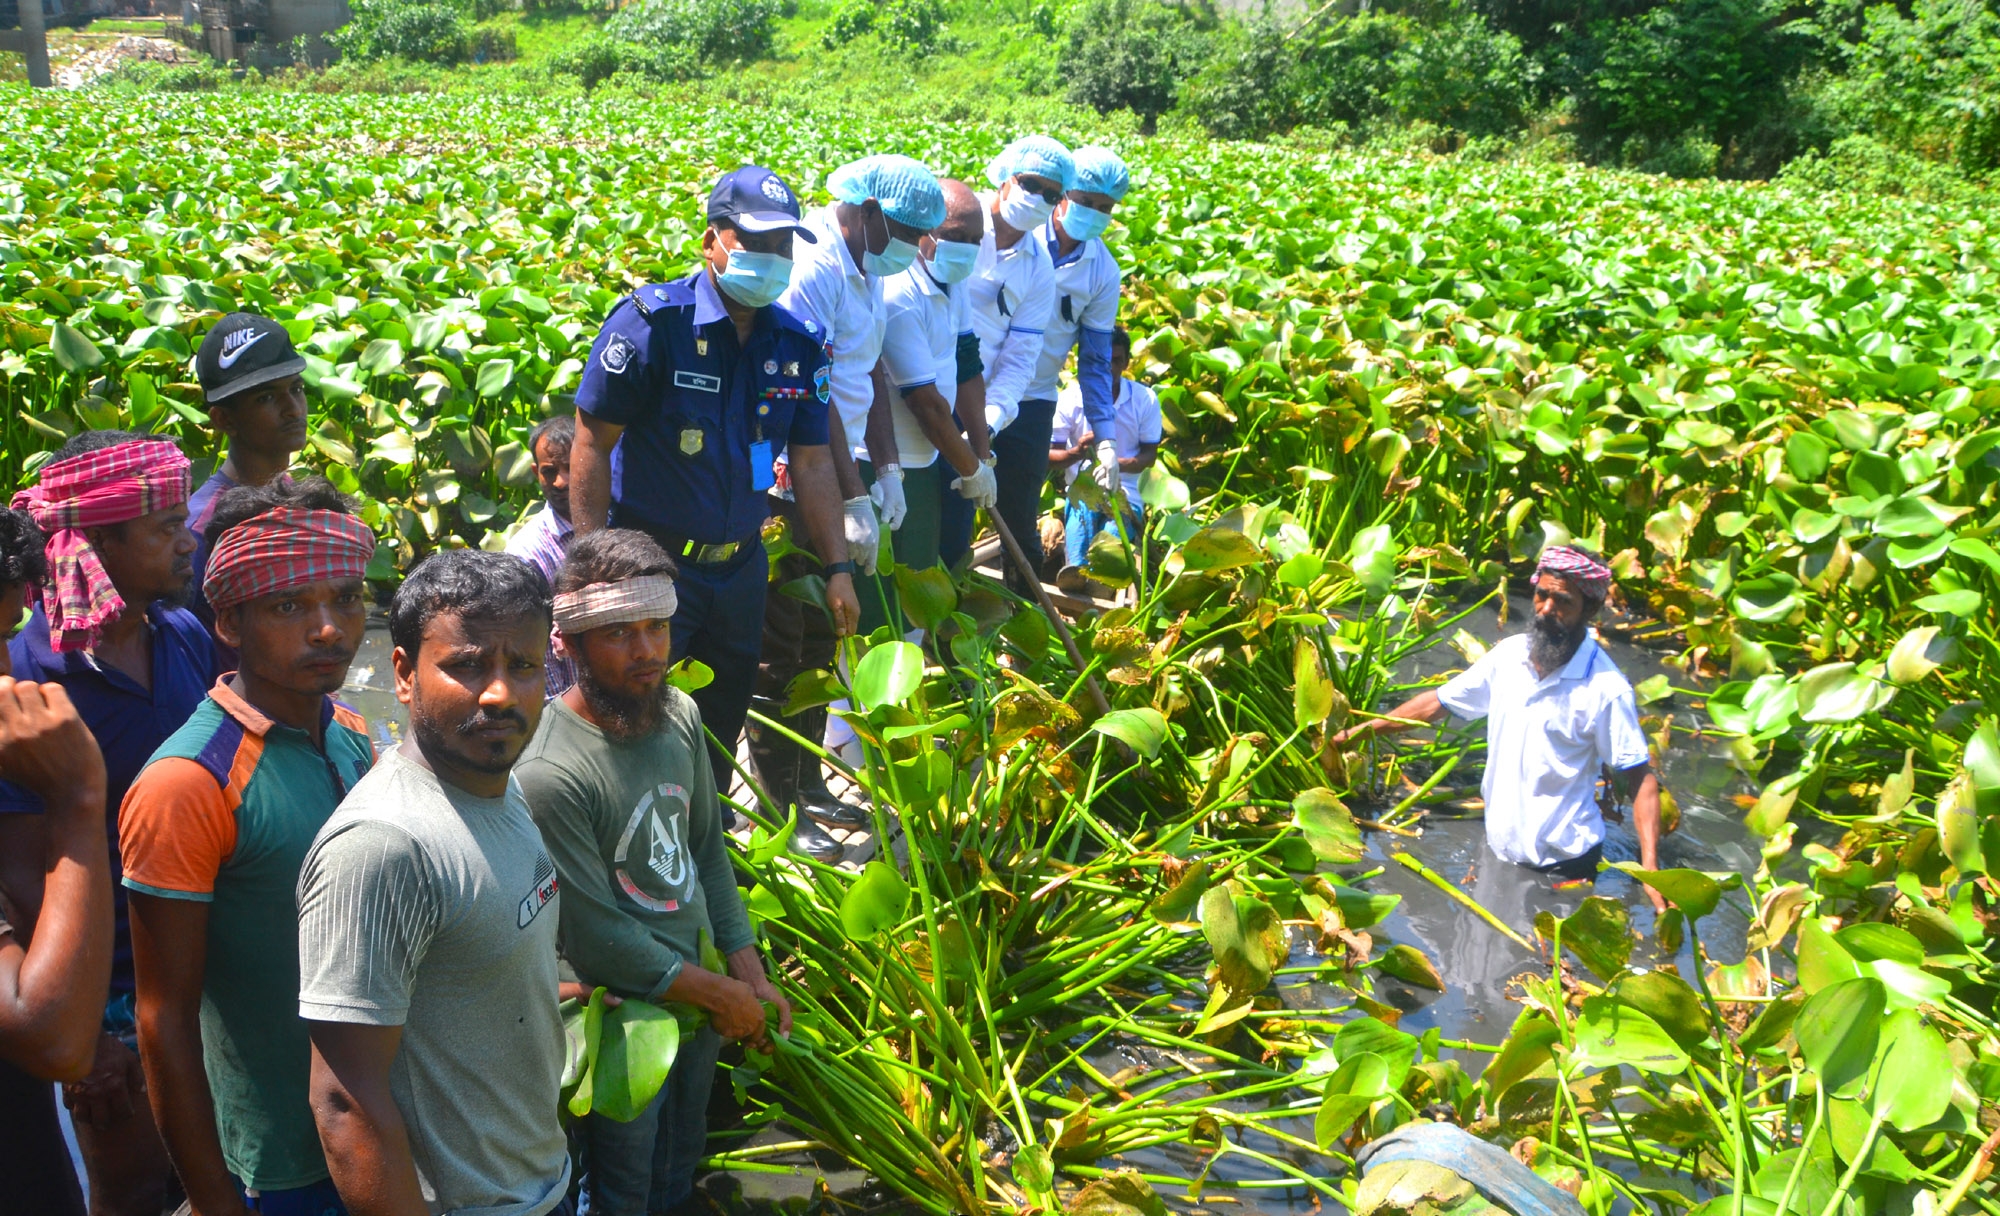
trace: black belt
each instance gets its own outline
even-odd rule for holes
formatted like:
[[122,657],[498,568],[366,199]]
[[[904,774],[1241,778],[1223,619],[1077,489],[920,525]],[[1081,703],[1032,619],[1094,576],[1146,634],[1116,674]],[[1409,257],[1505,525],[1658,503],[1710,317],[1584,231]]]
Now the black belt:
[[637,519],[613,519],[613,526],[638,529],[654,538],[676,561],[699,566],[714,566],[727,564],[743,556],[761,542],[761,534],[742,540],[713,544],[708,544],[685,538],[668,529]]

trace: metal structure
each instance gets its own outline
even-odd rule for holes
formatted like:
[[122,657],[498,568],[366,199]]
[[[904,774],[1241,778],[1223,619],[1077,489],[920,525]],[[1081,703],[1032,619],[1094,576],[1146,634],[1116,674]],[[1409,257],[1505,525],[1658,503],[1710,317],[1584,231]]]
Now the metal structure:
[[0,0],[0,50],[20,52],[25,56],[29,84],[33,87],[51,87],[51,79],[46,38],[47,15],[44,10],[44,0]]

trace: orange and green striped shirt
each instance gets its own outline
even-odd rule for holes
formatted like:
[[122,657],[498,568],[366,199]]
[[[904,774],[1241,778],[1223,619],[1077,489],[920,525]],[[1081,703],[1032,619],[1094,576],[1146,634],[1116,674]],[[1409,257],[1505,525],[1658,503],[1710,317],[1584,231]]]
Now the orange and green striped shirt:
[[225,1163],[243,1184],[262,1191],[308,1186],[329,1176],[308,1100],[309,1040],[296,1008],[299,989],[297,884],[304,858],[319,829],[374,762],[363,718],[329,696],[322,705],[322,747],[306,731],[274,722],[229,688],[226,677],[214,686],[185,725],[167,739],[131,786],[119,813],[124,885],[136,893],[209,903],[206,962],[200,1015],[205,1061]]

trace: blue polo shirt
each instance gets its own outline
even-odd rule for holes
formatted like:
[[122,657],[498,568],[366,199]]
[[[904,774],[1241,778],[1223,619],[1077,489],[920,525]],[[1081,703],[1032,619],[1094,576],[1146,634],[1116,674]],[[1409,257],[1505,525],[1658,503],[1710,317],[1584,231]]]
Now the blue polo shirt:
[[748,343],[742,343],[706,270],[698,270],[684,280],[643,287],[614,307],[592,349],[575,398],[579,410],[626,428],[612,454],[613,522],[677,535],[706,545],[755,540],[767,516],[768,462],[791,446],[828,444],[827,403],[830,393],[822,331],[775,304],[759,310]]
[[[60,683],[101,748],[107,773],[106,813],[110,839],[116,932],[111,987],[114,994],[134,989],[129,929],[118,846],[118,811],[127,789],[158,748],[184,724],[204,700],[217,675],[212,640],[194,613],[156,601],[146,610],[152,633],[152,686],[149,692],[120,671],[99,665],[87,651],[57,653],[52,648],[47,619],[39,606],[8,647],[16,680]],[[20,787],[0,780],[0,813],[41,813],[40,798]]]

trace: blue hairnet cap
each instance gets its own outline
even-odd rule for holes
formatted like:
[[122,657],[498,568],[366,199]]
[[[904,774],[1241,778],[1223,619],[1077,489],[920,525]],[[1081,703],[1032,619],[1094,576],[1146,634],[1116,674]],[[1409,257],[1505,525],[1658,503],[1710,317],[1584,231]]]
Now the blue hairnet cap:
[[1075,162],[1069,150],[1057,140],[1043,135],[1029,135],[1016,140],[1008,145],[987,166],[987,175],[992,185],[999,186],[1009,178],[1023,174],[1039,175],[1058,182],[1061,190],[1066,192],[1072,188],[1076,174]]
[[828,179],[828,190],[840,201],[857,206],[875,198],[889,218],[914,228],[927,231],[944,221],[946,206],[942,190],[934,175],[921,163],[907,156],[883,154],[866,157],[837,168]]
[[1130,177],[1126,164],[1115,152],[1101,146],[1086,146],[1076,150],[1073,155],[1075,170],[1073,189],[1077,191],[1104,194],[1116,201],[1121,200],[1129,189]]

